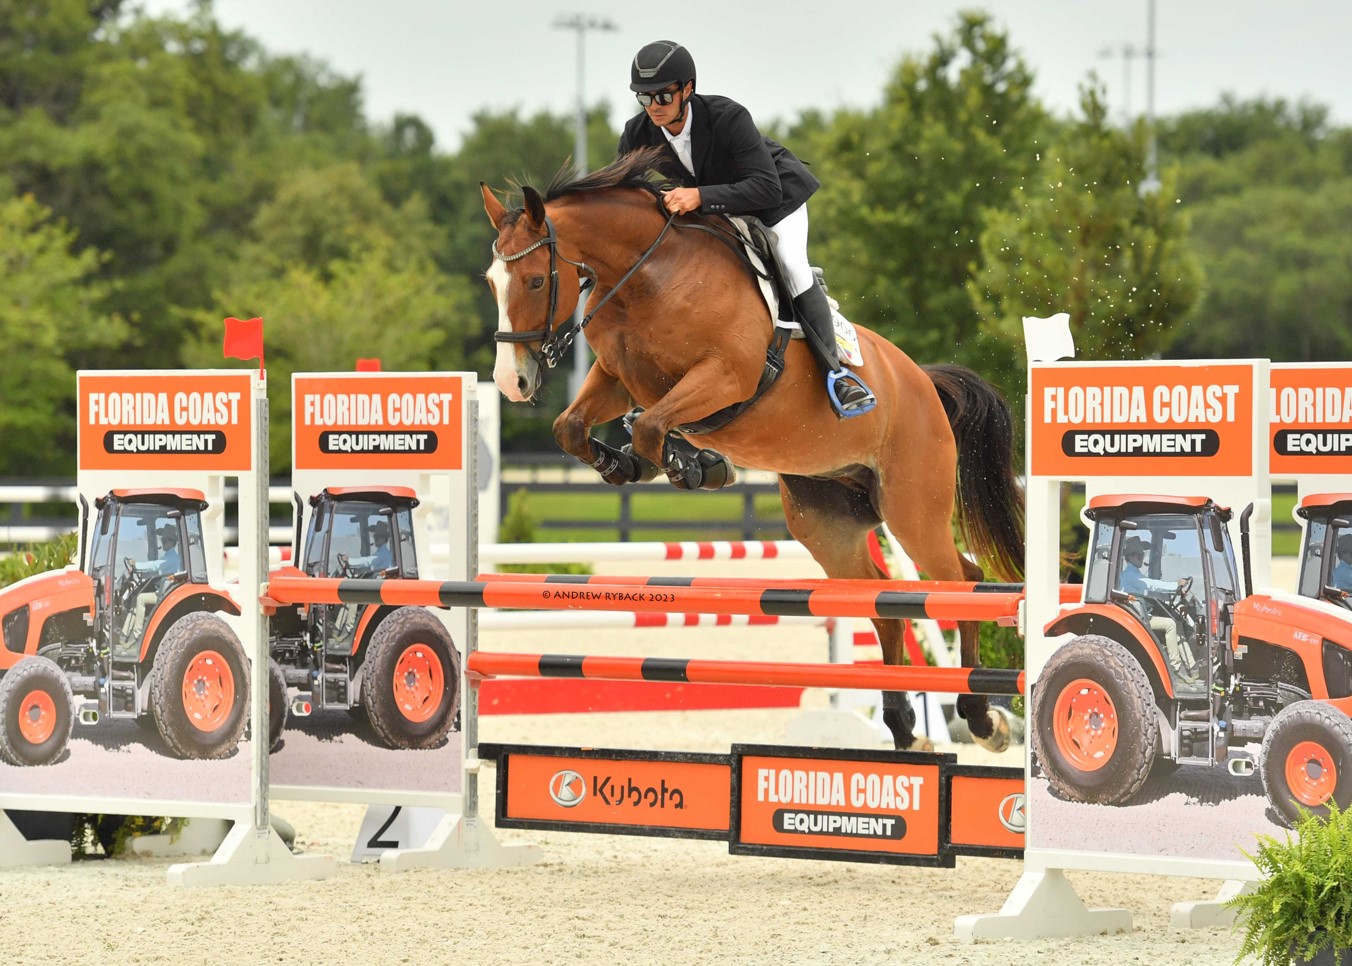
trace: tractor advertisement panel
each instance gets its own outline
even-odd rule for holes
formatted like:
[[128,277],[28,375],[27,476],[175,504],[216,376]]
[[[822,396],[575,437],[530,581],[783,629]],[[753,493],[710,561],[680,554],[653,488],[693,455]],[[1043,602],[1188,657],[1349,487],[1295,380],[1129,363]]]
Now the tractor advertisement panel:
[[[271,722],[270,782],[280,795],[408,806],[443,805],[463,788],[463,660],[469,630],[465,611],[389,605],[318,604],[279,607],[270,619],[269,675],[277,709]],[[293,498],[292,565],[306,576],[362,580],[469,579],[478,541],[463,513],[473,497],[472,454],[464,444],[476,436],[470,422],[476,383],[473,373],[295,373],[292,384]]]
[[164,803],[164,814],[224,815],[252,803],[257,793],[250,719],[253,639],[241,617],[248,602],[221,580],[225,480],[253,489],[255,376],[253,372],[80,372],[77,383],[80,544],[75,560],[63,570],[28,578],[0,591],[4,646],[0,651],[0,799],[21,808],[24,801],[94,813],[154,814],[150,803]]
[[[1273,738],[1326,731],[1307,746],[1352,756],[1352,725],[1335,727],[1325,714],[1305,714],[1301,708],[1331,708],[1317,647],[1293,651],[1289,633],[1276,640],[1256,618],[1269,596],[1271,492],[1268,476],[1270,432],[1281,432],[1269,404],[1286,396],[1276,376],[1270,393],[1266,360],[1228,362],[1034,363],[1029,369],[1028,636],[1030,763],[1027,794],[1027,848],[1041,863],[1062,867],[1249,877],[1254,872],[1243,852],[1259,833],[1280,835],[1289,821],[1293,796],[1315,797],[1310,788],[1293,789],[1283,776],[1303,770],[1288,755],[1273,753]],[[1083,568],[1082,602],[1059,606],[1051,596],[1063,550],[1057,541],[1068,483],[1084,483],[1079,546],[1068,548]],[[1284,609],[1301,619],[1324,606],[1310,601]]]

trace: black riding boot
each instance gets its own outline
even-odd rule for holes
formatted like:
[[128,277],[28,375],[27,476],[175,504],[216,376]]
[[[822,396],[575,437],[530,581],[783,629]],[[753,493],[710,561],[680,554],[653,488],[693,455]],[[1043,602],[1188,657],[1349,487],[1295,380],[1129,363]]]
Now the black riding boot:
[[793,299],[796,313],[803,327],[808,343],[827,377],[828,396],[834,409],[841,418],[865,414],[876,406],[876,399],[860,377],[842,366],[836,342],[831,307],[823,290],[817,283]]

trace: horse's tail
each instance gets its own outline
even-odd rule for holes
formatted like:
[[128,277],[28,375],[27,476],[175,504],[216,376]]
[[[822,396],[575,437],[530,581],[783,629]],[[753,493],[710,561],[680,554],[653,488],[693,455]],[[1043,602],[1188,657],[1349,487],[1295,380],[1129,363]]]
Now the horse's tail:
[[958,454],[957,524],[966,546],[995,580],[1018,581],[1023,579],[1024,549],[1024,522],[1023,495],[1015,476],[1012,456],[1013,426],[1008,404],[995,387],[973,371],[962,366],[943,364],[922,367],[935,385],[954,433]]

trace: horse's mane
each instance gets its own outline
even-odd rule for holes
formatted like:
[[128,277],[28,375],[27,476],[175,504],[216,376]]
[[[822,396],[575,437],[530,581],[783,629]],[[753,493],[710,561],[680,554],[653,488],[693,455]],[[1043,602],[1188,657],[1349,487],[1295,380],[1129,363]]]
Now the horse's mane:
[[646,191],[655,198],[676,184],[664,171],[670,163],[669,158],[661,146],[650,146],[627,153],[608,165],[596,171],[577,177],[573,168],[566,166],[555,175],[544,194],[545,201],[551,201],[567,195],[599,191],[615,188],[634,188]]

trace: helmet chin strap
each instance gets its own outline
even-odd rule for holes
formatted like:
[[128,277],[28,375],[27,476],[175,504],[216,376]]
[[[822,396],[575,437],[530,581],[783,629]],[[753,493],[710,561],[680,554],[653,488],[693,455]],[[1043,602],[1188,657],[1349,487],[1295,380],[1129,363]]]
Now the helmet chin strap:
[[681,91],[677,93],[680,99],[681,107],[677,116],[670,122],[662,127],[670,129],[672,125],[683,125],[685,121],[687,113],[689,100],[684,96],[684,89],[685,85],[682,85]]

